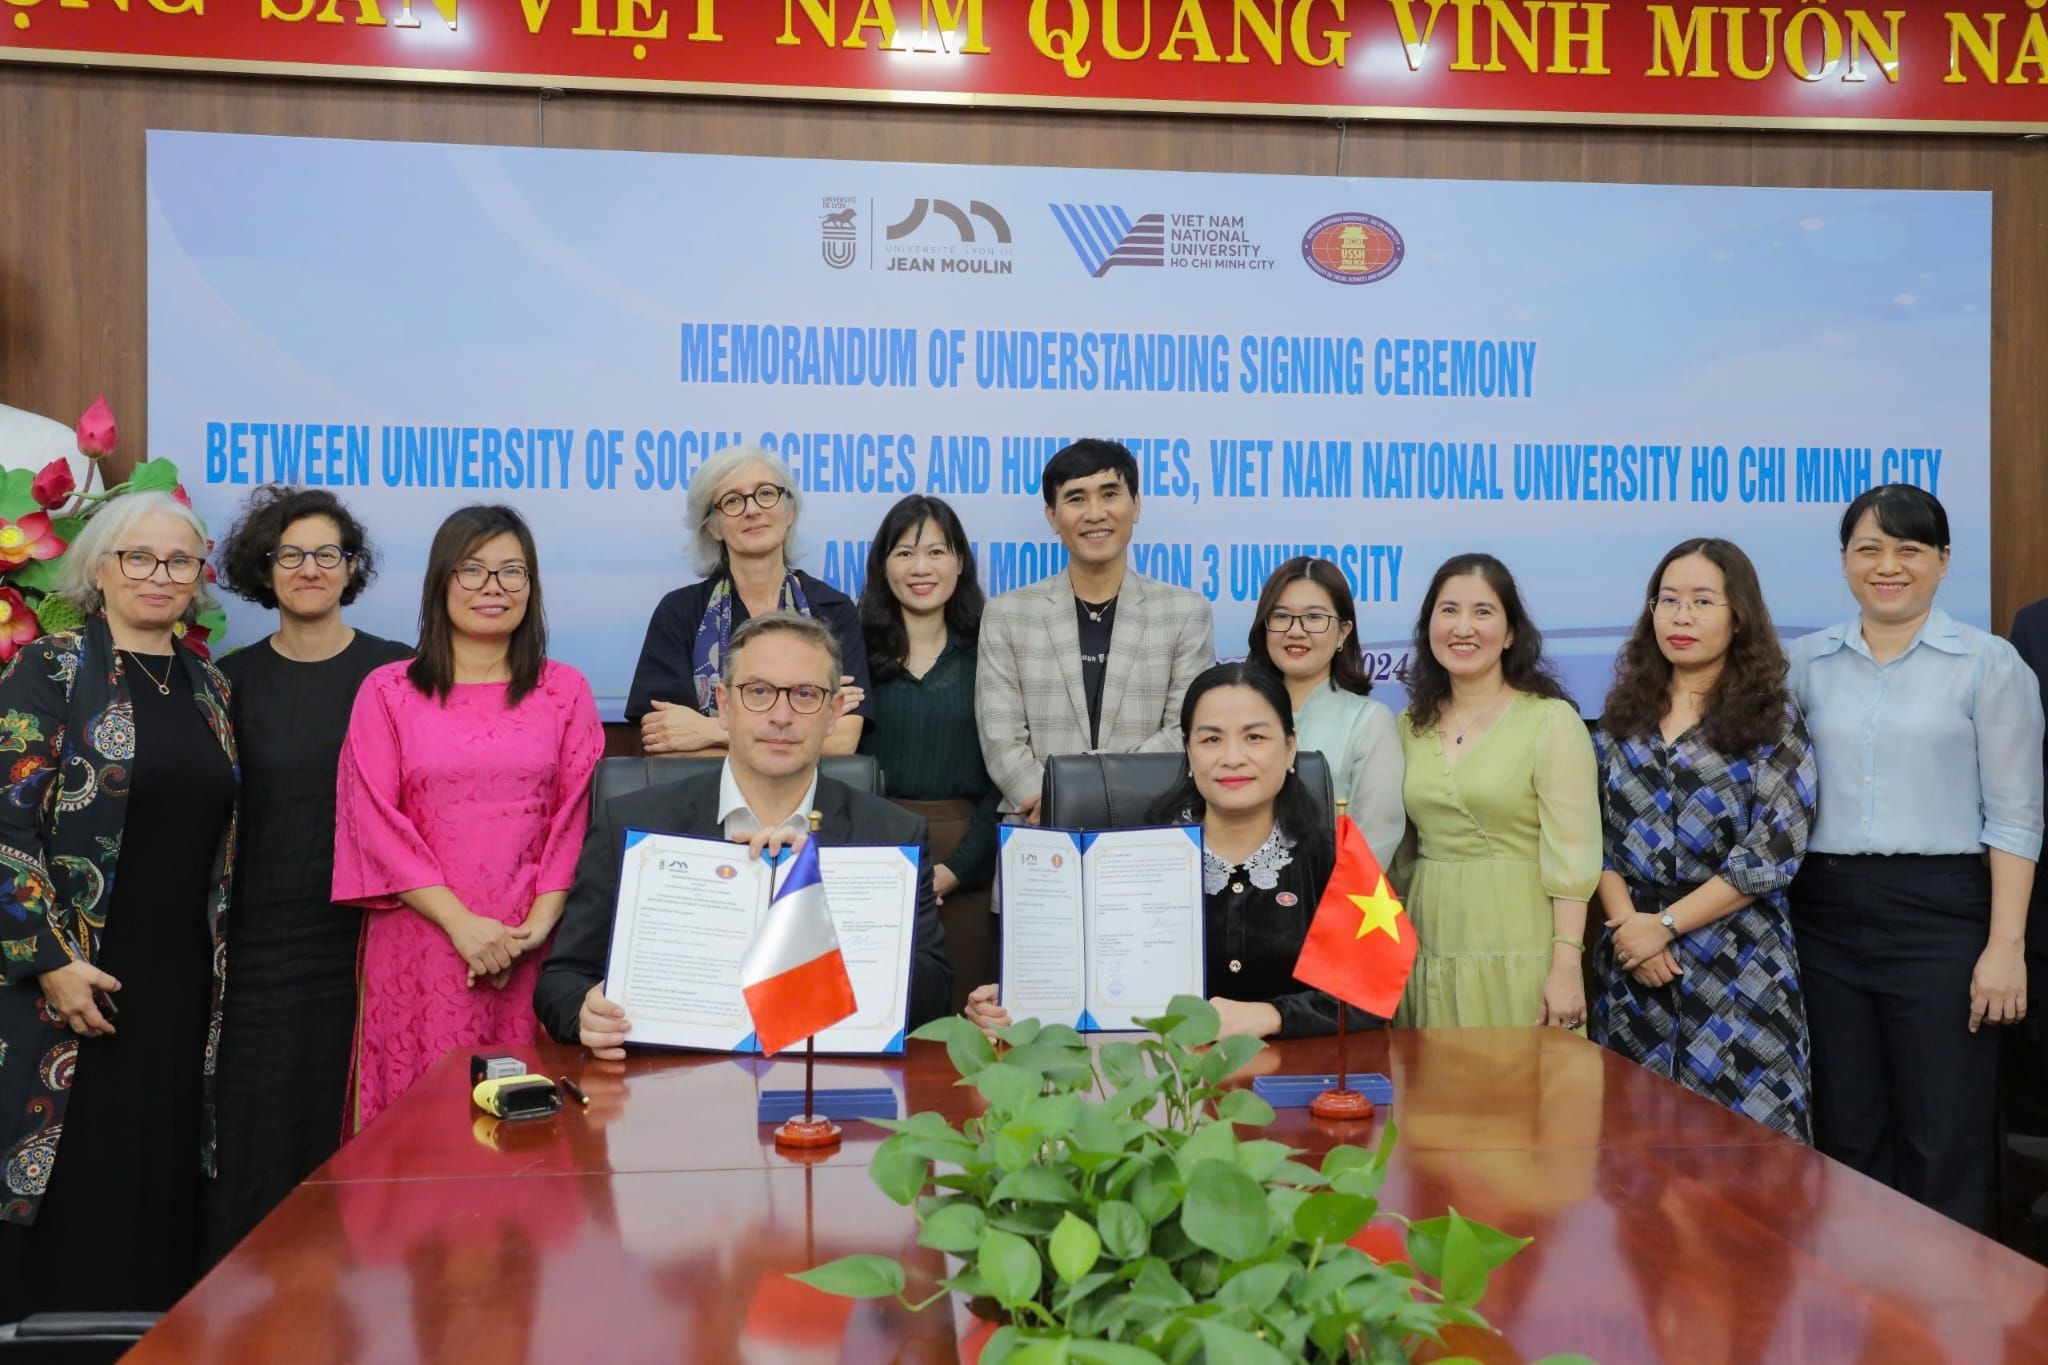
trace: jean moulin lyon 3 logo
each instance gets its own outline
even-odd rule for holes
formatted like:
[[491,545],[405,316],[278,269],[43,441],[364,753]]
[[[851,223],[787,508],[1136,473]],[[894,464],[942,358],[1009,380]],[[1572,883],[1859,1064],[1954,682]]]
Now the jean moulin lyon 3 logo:
[[1146,213],[1133,220],[1122,206],[1066,203],[1049,205],[1051,212],[1085,269],[1097,279],[1118,266],[1194,270],[1270,271],[1275,262],[1251,236],[1242,214],[1192,213]]

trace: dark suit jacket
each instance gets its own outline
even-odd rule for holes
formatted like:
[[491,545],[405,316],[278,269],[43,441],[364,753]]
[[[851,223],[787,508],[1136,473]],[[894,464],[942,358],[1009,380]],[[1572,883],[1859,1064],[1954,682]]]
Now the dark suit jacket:
[[[592,818],[560,926],[535,988],[534,1006],[541,1023],[558,1042],[578,1042],[580,1006],[588,991],[604,979],[627,829],[638,829],[717,839],[724,836],[718,818],[719,774],[713,773],[632,792],[612,799]],[[920,850],[919,886],[906,1029],[914,1029],[949,1011],[952,975],[932,881],[926,822],[885,800],[864,794],[821,774],[815,807],[822,817],[818,835],[826,845],[861,844],[916,845]]]
[[[2015,616],[2008,638],[2025,662],[2039,678],[2044,706],[2048,706],[2048,599],[2021,608]],[[2037,870],[2029,913],[2027,938],[2029,949],[2036,954],[2048,953],[2048,880]],[[2044,743],[2044,764],[2048,764],[2048,743]]]

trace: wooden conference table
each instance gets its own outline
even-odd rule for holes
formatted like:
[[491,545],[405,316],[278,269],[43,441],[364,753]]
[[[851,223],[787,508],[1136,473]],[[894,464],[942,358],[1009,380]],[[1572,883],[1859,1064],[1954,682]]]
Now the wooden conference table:
[[[452,1055],[286,1200],[134,1350],[130,1361],[336,1362],[713,1361],[785,1360],[938,1362],[955,1356],[948,1315],[830,1299],[786,1280],[785,1272],[853,1251],[910,1252],[914,1219],[873,1189],[865,1165],[882,1131],[851,1124],[843,1150],[812,1166],[783,1159],[754,1119],[756,1090],[800,1085],[800,1065],[668,1054],[609,1064],[548,1044],[535,1050],[545,1074],[577,1077],[592,1103],[534,1124],[479,1121],[468,1099],[467,1056]],[[2048,1361],[2048,1271],[1844,1168],[1570,1035],[1537,1030],[1388,1031],[1353,1040],[1353,1066],[1391,1076],[1401,1140],[1382,1198],[1386,1206],[1422,1218],[1453,1207],[1536,1241],[1494,1278],[1482,1308],[1504,1336],[1476,1344],[1483,1359],[1512,1362],[1572,1349],[1608,1365]],[[907,1112],[936,1108],[957,1120],[977,1106],[935,1045],[913,1043],[900,1061],[820,1063],[820,1084],[893,1084]],[[1323,1071],[1334,1067],[1334,1043],[1310,1039],[1271,1047],[1249,1070]],[[1285,1110],[1270,1135],[1313,1152],[1358,1137]]]

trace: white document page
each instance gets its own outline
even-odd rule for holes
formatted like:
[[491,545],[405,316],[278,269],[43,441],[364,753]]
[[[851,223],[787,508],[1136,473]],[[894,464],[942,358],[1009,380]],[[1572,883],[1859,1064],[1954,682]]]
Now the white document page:
[[1038,1018],[1041,1022],[1080,1025],[1086,1006],[1080,839],[1073,831],[1008,824],[999,826],[1002,955],[1000,969],[1002,1003],[1013,1019]]
[[818,850],[823,887],[856,1001],[856,1014],[816,1035],[816,1048],[820,1053],[876,1054],[901,1052],[907,1015],[910,970],[914,944],[919,869],[916,849],[891,846],[823,846]]
[[631,1043],[735,1052],[754,1030],[739,985],[738,966],[769,903],[769,867],[730,842],[633,830],[627,833],[604,994],[621,1006],[632,1025]]
[[1135,1018],[1162,1015],[1174,994],[1204,995],[1202,851],[1197,827],[1110,830],[1087,835],[1083,859],[1084,903],[1087,907],[1088,1013],[1095,1028],[1106,1031],[1136,1029]]

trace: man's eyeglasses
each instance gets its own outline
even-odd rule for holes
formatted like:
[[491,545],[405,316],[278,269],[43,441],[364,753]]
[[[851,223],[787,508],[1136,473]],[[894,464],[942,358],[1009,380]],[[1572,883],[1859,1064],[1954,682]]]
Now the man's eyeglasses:
[[278,567],[288,570],[296,570],[310,557],[319,568],[333,570],[354,557],[337,545],[327,544],[310,550],[294,545],[280,545],[270,553],[270,557]]
[[790,490],[776,484],[762,484],[748,492],[733,491],[716,500],[714,507],[727,518],[737,518],[745,514],[749,501],[764,511],[772,510],[782,499],[790,494]]
[[526,589],[530,580],[529,570],[524,564],[512,563],[493,570],[475,562],[467,562],[458,566],[453,575],[456,582],[466,590],[474,591],[482,589],[489,580],[495,578],[500,588],[507,594],[518,594]]
[[174,584],[187,585],[196,581],[203,570],[204,561],[201,557],[185,553],[178,553],[166,558],[160,557],[150,551],[141,549],[114,550],[122,572],[128,579],[141,581],[151,579],[159,566],[163,567]]
[[1298,624],[1308,635],[1319,635],[1328,632],[1337,618],[1332,612],[1313,611],[1299,614],[1283,609],[1275,609],[1268,613],[1264,623],[1269,633],[1286,634]]
[[741,705],[748,711],[760,713],[772,710],[779,699],[786,696],[791,710],[800,715],[814,714],[821,710],[832,694],[832,689],[816,684],[801,684],[782,686],[757,681],[740,684],[736,689]]

